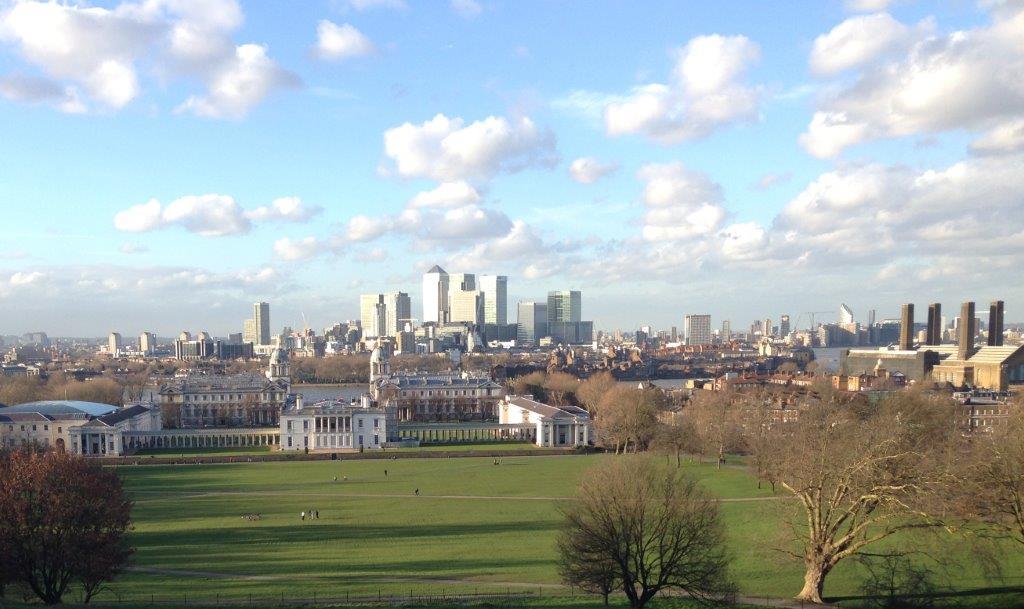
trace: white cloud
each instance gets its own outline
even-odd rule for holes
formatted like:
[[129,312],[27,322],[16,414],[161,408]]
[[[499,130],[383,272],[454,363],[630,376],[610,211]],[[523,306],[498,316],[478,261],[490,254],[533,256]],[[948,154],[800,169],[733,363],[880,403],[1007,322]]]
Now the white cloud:
[[72,114],[84,113],[87,109],[80,97],[77,88],[73,86],[63,86],[48,79],[16,74],[10,74],[0,78],[0,95],[13,101],[34,104],[48,104],[65,113]]
[[319,206],[305,206],[298,197],[282,197],[275,200],[269,205],[246,211],[231,196],[216,194],[183,196],[164,206],[155,198],[145,203],[132,206],[116,214],[114,218],[115,229],[126,232],[146,232],[180,225],[184,230],[208,237],[216,237],[249,233],[253,222],[299,223],[308,221],[323,211]]
[[576,181],[583,184],[591,184],[603,177],[612,173],[618,169],[618,165],[614,163],[601,163],[599,160],[592,157],[583,157],[574,160],[570,165],[569,172],[572,178]]
[[986,132],[971,144],[972,151],[981,154],[993,154],[1011,152],[1024,151],[1024,119],[1014,119],[998,125]]
[[206,116],[240,116],[272,90],[298,81],[294,76],[278,68],[259,45],[233,45],[231,34],[241,25],[243,16],[236,0],[147,0],[121,2],[113,8],[91,6],[75,1],[65,3],[19,0],[0,10],[0,41],[13,45],[22,59],[43,72],[46,78],[8,83],[4,95],[32,103],[47,101],[63,112],[84,112],[90,105],[117,111],[140,97],[144,93],[139,69],[143,69],[163,85],[173,79],[201,80],[211,89],[205,96],[192,96],[182,107],[195,109]]
[[282,238],[275,241],[273,248],[275,254],[280,258],[286,261],[295,261],[308,259],[312,257],[322,249],[322,244],[314,237],[310,236],[305,238],[300,239]]
[[345,234],[348,239],[353,241],[362,242],[371,241],[380,237],[387,233],[393,227],[393,220],[387,217],[375,218],[364,215],[358,215],[353,217],[348,221]]
[[276,199],[268,206],[261,206],[245,213],[246,217],[253,221],[260,222],[264,221],[301,223],[309,220],[323,212],[323,208],[319,206],[305,206],[299,197],[290,196]]
[[555,162],[554,135],[539,128],[529,118],[509,119],[491,116],[466,125],[460,117],[450,118],[441,113],[419,125],[408,123],[387,130],[384,135],[385,154],[394,161],[396,173],[403,177],[427,177],[442,181],[467,180],[485,180],[500,172],[514,172],[530,167],[549,167]]
[[319,57],[332,60],[340,60],[369,55],[376,52],[376,47],[367,37],[352,25],[345,23],[340,26],[328,20],[322,20],[318,23],[317,32],[317,41],[316,52]]
[[757,182],[753,185],[753,189],[761,191],[767,190],[777,185],[790,181],[793,176],[792,172],[785,172],[783,173],[771,173],[765,174],[759,178]]
[[815,40],[810,59],[811,68],[816,74],[829,75],[862,65],[907,44],[910,37],[910,29],[886,13],[878,13],[849,18]]
[[190,97],[175,110],[179,112],[189,112],[206,118],[240,118],[245,116],[252,107],[277,90],[297,87],[302,83],[296,75],[282,68],[268,56],[266,47],[255,44],[244,44],[236,48],[232,59],[224,63],[210,78],[208,94]]
[[935,27],[928,22],[915,29],[914,41],[898,60],[891,60],[887,52],[863,59],[853,81],[845,80],[833,87],[833,93],[821,100],[806,133],[800,137],[801,144],[815,157],[834,157],[847,147],[870,140],[964,129],[972,131],[990,129],[998,122],[1018,119],[1024,116],[1024,33],[1024,6],[1001,6],[993,12],[990,25],[940,35],[930,34]]
[[[629,94],[609,102],[604,109],[605,128],[608,135],[643,134],[663,144],[673,144],[706,136],[724,125],[756,118],[760,91],[742,81],[746,70],[760,58],[760,50],[757,44],[743,36],[708,35],[695,37],[676,53],[676,63],[670,84],[654,83],[637,87]],[[584,100],[592,101],[600,97],[583,96]]]
[[477,17],[482,11],[482,6],[475,0],[450,0],[450,6],[455,13],[461,17],[467,19]]
[[640,169],[637,177],[646,182],[644,189],[644,202],[647,208],[642,231],[644,239],[651,241],[676,241],[706,237],[716,233],[727,215],[725,208],[721,206],[722,196],[721,187],[710,179],[706,174],[686,169],[680,162],[666,164],[649,164]]
[[409,202],[409,208],[432,207],[439,208],[460,207],[481,202],[481,196],[475,188],[466,182],[461,180],[453,182],[443,182],[433,190],[421,192],[414,196]]
[[46,274],[39,271],[34,271],[32,272],[15,272],[8,277],[8,283],[12,286],[23,286],[38,283],[42,281],[46,278]]
[[886,10],[894,3],[894,0],[846,0],[845,5],[847,10],[854,12],[874,12]]

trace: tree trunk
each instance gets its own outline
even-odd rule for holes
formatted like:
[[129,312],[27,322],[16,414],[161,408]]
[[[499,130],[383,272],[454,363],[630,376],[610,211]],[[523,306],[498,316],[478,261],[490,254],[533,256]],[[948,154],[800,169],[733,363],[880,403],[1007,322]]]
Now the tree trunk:
[[805,560],[805,582],[803,588],[795,598],[799,600],[819,604],[824,603],[822,596],[825,578],[831,568],[817,560]]

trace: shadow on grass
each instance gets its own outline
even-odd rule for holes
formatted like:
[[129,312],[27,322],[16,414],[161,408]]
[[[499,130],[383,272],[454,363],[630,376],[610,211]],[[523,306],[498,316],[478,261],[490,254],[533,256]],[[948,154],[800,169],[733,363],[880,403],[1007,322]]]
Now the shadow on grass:
[[[934,601],[930,606],[946,608],[955,608],[1018,609],[1024,606],[1024,586],[995,586],[983,588],[976,588],[954,591],[945,591],[929,594],[913,595],[918,598]],[[838,604],[843,607],[852,609],[881,607],[875,598],[859,595],[826,597],[826,602]]]

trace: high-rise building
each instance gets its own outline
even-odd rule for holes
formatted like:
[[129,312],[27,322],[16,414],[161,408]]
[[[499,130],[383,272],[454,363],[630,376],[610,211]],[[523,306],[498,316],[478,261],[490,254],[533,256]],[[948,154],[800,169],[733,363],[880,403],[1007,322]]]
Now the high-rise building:
[[788,337],[791,331],[790,322],[790,315],[783,315],[780,317],[779,332],[780,337],[784,338]]
[[257,344],[259,339],[258,332],[255,319],[245,319],[243,323],[243,342],[248,343]]
[[762,323],[761,332],[763,337],[771,337],[773,334],[773,326],[771,318],[765,318]]
[[913,349],[914,304],[910,303],[902,304],[901,313],[900,330],[899,349],[905,351]]
[[549,324],[556,323],[569,322],[576,323],[582,321],[581,292],[573,290],[566,290],[564,291],[549,291],[547,299],[547,312]]
[[149,332],[144,332],[140,334],[139,341],[139,346],[140,350],[143,355],[152,355],[155,350],[156,342],[155,335]]
[[1004,300],[991,301],[990,308],[987,345],[991,346],[1003,346],[1004,320]]
[[449,302],[449,294],[450,276],[440,267],[436,265],[423,275],[423,323],[443,324],[448,322],[450,313]]
[[364,338],[395,337],[404,329],[404,325],[411,320],[411,300],[408,294],[400,292],[381,294],[364,294],[360,296],[360,314]]
[[483,324],[484,312],[484,296],[482,292],[477,290],[461,290],[450,292],[450,322],[462,322],[477,325]]
[[116,332],[111,332],[108,337],[108,351],[113,355],[117,355],[123,348],[122,336]]
[[684,319],[684,324],[685,340],[687,345],[702,345],[711,344],[711,316],[708,314],[698,314],[694,315],[686,315]]
[[548,335],[547,328],[547,302],[519,302],[517,310],[517,342],[524,345],[536,345],[539,339]]
[[253,318],[255,326],[256,335],[258,340],[257,345],[271,345],[270,314],[269,304],[265,302],[259,302],[254,304],[254,314]]
[[480,288],[484,297],[484,323],[504,325],[508,323],[507,308],[507,276],[499,275],[481,275],[480,280]]
[[731,330],[731,324],[730,320],[723,320],[721,332],[723,341],[730,341],[732,333]]
[[838,324],[843,325],[850,324],[854,324],[854,318],[852,310],[844,303],[840,305]]

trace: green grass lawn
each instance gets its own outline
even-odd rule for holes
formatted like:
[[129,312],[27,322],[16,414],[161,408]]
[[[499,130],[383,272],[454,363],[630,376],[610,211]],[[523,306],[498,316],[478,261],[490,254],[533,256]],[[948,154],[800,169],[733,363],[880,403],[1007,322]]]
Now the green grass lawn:
[[[122,598],[236,598],[281,596],[294,598],[396,595],[466,592],[527,591],[542,597],[565,594],[555,569],[555,540],[560,522],[557,506],[572,494],[581,472],[611,455],[567,456],[504,457],[497,466],[492,458],[414,459],[358,461],[330,461],[119,467],[135,505],[131,541],[137,549],[133,571],[122,576],[111,591]],[[790,499],[774,499],[742,467],[687,463],[683,467],[723,501],[722,508],[733,552],[736,577],[743,593],[781,597],[792,596],[802,583],[802,567],[773,549],[786,543],[785,511],[795,505]],[[852,562],[840,566],[828,579],[827,595],[857,595],[860,571]],[[994,587],[969,559],[955,574],[956,589]],[[320,519],[300,521],[300,511],[319,509]],[[240,516],[258,512],[263,519],[251,523]]]

